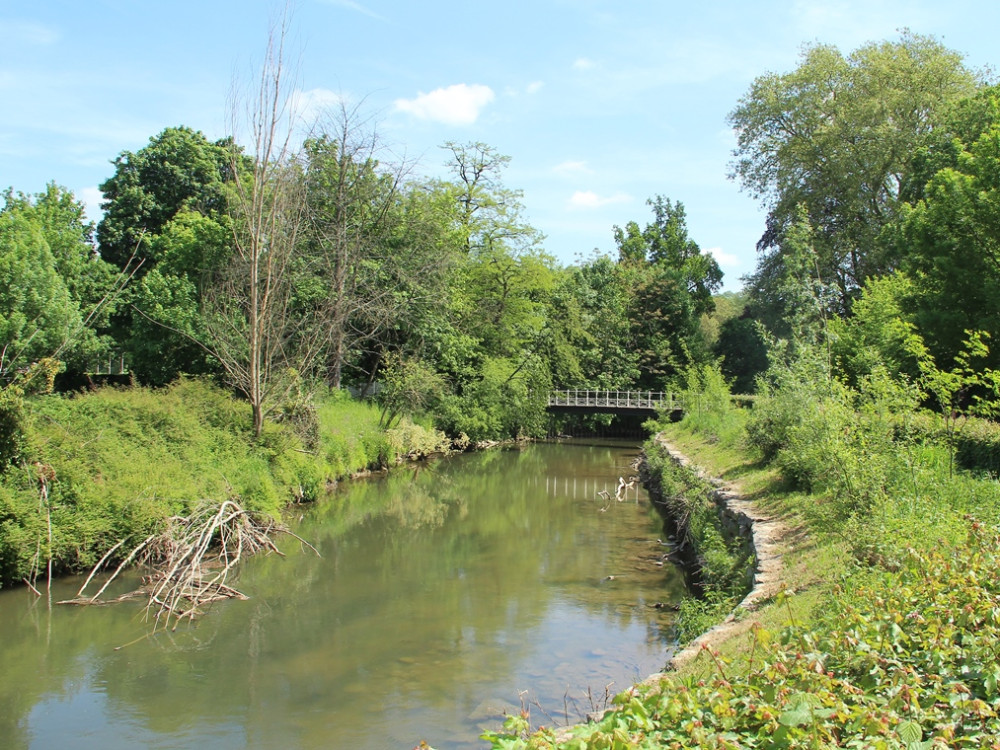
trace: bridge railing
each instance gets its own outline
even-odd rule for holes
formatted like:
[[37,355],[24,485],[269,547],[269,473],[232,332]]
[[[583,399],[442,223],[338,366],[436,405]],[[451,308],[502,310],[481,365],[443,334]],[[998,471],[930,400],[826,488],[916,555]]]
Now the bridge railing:
[[671,410],[681,407],[674,393],[659,391],[572,390],[553,391],[549,397],[549,406],[584,407],[627,409],[666,409]]

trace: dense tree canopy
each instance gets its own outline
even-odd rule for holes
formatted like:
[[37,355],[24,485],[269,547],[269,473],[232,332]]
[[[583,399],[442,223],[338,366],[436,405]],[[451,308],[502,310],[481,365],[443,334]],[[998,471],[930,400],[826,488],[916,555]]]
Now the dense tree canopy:
[[97,229],[101,258],[123,269],[133,256],[142,261],[147,272],[158,259],[152,253],[151,238],[161,233],[166,224],[183,208],[207,215],[223,212],[226,202],[224,186],[232,171],[232,141],[226,140],[211,143],[201,132],[182,126],[168,128],[151,138],[148,145],[136,152],[123,151],[114,161],[115,173],[100,186],[104,199],[104,216]]
[[[32,279],[29,292],[10,285],[2,305],[6,358],[38,359],[78,330],[64,360],[114,346],[140,381],[164,385],[182,373],[223,373],[255,406],[255,430],[290,390],[310,380],[371,391],[393,382],[391,415],[405,409],[409,392],[451,432],[479,439],[539,432],[545,392],[554,387],[663,389],[688,369],[717,357],[739,390],[751,390],[758,371],[819,346],[836,371],[851,383],[868,376],[879,357],[914,375],[899,338],[909,331],[922,338],[936,362],[955,356],[973,328],[1000,338],[1000,250],[997,246],[1000,100],[955,54],[931,38],[904,32],[897,40],[867,44],[847,55],[828,45],[809,46],[795,71],[758,77],[729,117],[738,137],[732,175],[768,208],[758,265],[740,298],[719,298],[722,270],[689,234],[684,203],[655,194],[647,203],[652,214],[612,228],[613,251],[564,268],[545,252],[543,235],[527,221],[521,192],[503,181],[511,158],[482,142],[444,143],[449,175],[431,180],[388,157],[371,119],[345,105],[318,124],[300,144],[284,140],[285,95],[269,88],[245,154],[234,137],[213,142],[189,127],[166,128],[136,152],[123,151],[103,187],[106,213],[95,233],[74,197],[54,185],[38,196],[7,194],[0,241],[9,278]],[[124,296],[117,293],[116,270],[139,267]],[[414,390],[414,373],[427,375],[430,391]]]
[[706,357],[707,351],[699,324],[700,317],[714,310],[713,294],[721,287],[722,271],[712,256],[701,252],[697,243],[688,234],[685,209],[682,203],[657,196],[647,201],[653,212],[653,220],[642,229],[633,220],[623,229],[615,226],[614,231],[622,280],[628,290],[626,313],[629,322],[630,342],[640,374],[637,383],[642,388],[657,388],[689,365]]
[[[914,277],[917,288],[914,320],[937,357],[954,357],[968,330],[984,330],[1000,338],[1000,156],[1000,119],[998,115],[974,141],[965,146],[956,141],[957,152],[954,166],[943,167],[926,183],[921,200],[903,210],[898,227],[891,234],[895,249],[906,258],[904,268]],[[995,367],[1000,360],[995,356],[990,360]]]
[[0,317],[3,321],[0,345],[4,351],[0,372],[12,367],[23,367],[40,358],[57,356],[78,370],[86,367],[89,360],[104,352],[108,344],[99,336],[117,302],[117,284],[113,267],[98,258],[93,243],[93,226],[85,220],[83,207],[71,193],[52,183],[42,193],[32,196],[8,191],[0,215],[0,245],[2,249],[3,285]]
[[768,208],[767,228],[758,246],[768,259],[756,278],[757,285],[767,285],[772,265],[781,263],[781,240],[803,206],[814,229],[820,275],[839,290],[838,308],[845,311],[867,278],[892,270],[894,260],[879,252],[878,234],[897,217],[909,167],[917,151],[931,142],[935,129],[943,123],[951,105],[976,91],[977,77],[963,66],[962,57],[931,38],[905,32],[898,41],[867,44],[847,56],[831,45],[813,45],[805,50],[800,66],[789,74],[768,74],[757,78],[729,117],[738,137],[732,175]]

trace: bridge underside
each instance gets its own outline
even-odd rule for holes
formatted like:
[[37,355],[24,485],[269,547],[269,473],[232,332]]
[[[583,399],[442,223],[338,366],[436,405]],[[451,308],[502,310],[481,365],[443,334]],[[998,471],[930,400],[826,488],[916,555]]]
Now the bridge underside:
[[607,406],[561,405],[548,405],[547,412],[555,414],[609,414],[622,416],[631,415],[649,417],[653,417],[657,416],[657,410],[652,408],[623,407]]

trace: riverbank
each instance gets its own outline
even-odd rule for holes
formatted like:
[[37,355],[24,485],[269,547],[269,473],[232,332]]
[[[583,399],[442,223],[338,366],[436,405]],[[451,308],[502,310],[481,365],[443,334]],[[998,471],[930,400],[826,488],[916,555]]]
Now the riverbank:
[[[808,521],[797,508],[807,496],[790,488],[777,472],[713,438],[682,426],[667,426],[650,441],[684,472],[690,473],[707,486],[718,513],[736,533],[743,534],[753,552],[752,579],[749,589],[716,614],[715,618],[671,657],[663,673],[684,679],[709,677],[718,667],[711,653],[736,661],[747,654],[747,634],[759,627],[776,633],[791,622],[807,623],[816,604],[831,596],[845,572],[849,553],[840,539],[812,532]],[[652,675],[645,683],[655,682],[661,675]]]
[[[781,560],[781,575],[697,639],[676,659],[674,671],[657,674],[615,698],[616,708],[591,725],[530,733],[514,719],[498,748],[660,747],[1000,747],[1000,670],[994,656],[1000,644],[1000,538],[997,521],[1000,502],[993,477],[952,471],[952,445],[932,431],[914,431],[912,416],[873,410],[848,416],[849,427],[829,430],[830,410],[812,412],[799,403],[797,414],[809,429],[795,432],[776,462],[749,448],[745,436],[774,418],[776,406],[763,402],[750,415],[724,406],[725,414],[699,415],[662,428],[673,452],[680,451],[706,475],[720,479],[723,497],[735,492],[752,507],[744,514],[779,524],[771,539],[773,557]],[[813,479],[806,484],[789,472],[809,459]],[[812,425],[808,419],[826,420],[826,430]],[[781,435],[773,430],[761,434],[772,440]]]
[[47,576],[85,571],[121,540],[138,541],[159,530],[170,516],[186,515],[201,503],[237,499],[246,510],[278,517],[289,503],[316,500],[341,478],[396,463],[406,457],[439,452],[449,443],[443,434],[404,419],[388,431],[381,426],[377,407],[351,400],[346,394],[328,393],[291,405],[277,422],[268,422],[259,441],[250,434],[249,406],[207,380],[182,379],[163,389],[109,387],[75,394],[36,397],[26,402],[25,456],[20,465],[9,468],[0,482],[0,586],[43,580]]
[[[675,672],[684,669],[705,650],[717,650],[727,642],[746,633],[754,621],[748,615],[774,599],[780,591],[787,589],[783,559],[788,552],[793,551],[791,529],[779,515],[762,511],[755,503],[745,497],[740,482],[728,482],[708,474],[672,445],[664,433],[658,433],[651,441],[650,448],[661,451],[682,471],[692,473],[698,481],[711,487],[709,494],[722,523],[733,534],[745,539],[749,550],[752,583],[750,589],[720,623],[714,625],[692,640],[672,656],[665,670]],[[656,681],[661,675],[652,675],[643,682]]]

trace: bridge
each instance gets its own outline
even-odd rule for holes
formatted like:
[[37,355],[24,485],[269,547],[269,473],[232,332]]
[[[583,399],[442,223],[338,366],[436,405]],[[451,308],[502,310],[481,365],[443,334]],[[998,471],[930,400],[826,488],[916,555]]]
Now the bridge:
[[676,412],[682,409],[679,399],[673,393],[658,391],[567,390],[550,392],[547,408],[550,413],[571,413],[586,414],[601,413],[622,415],[635,414],[653,416],[661,412]]

